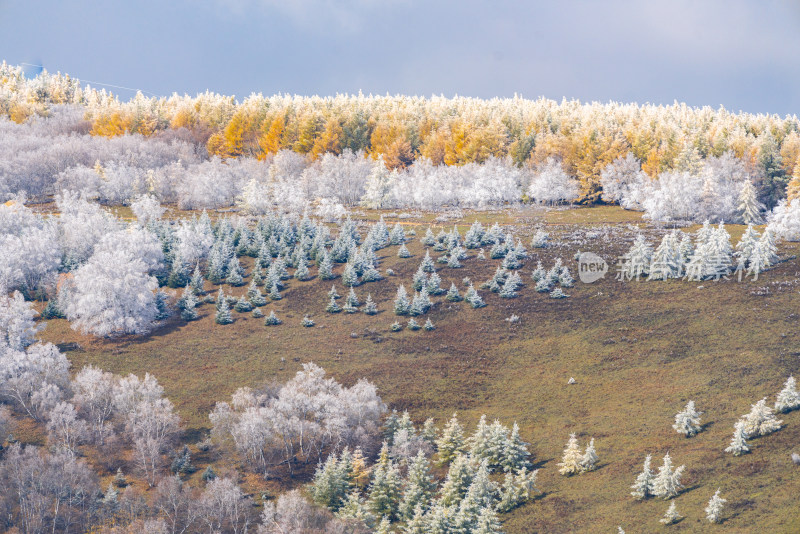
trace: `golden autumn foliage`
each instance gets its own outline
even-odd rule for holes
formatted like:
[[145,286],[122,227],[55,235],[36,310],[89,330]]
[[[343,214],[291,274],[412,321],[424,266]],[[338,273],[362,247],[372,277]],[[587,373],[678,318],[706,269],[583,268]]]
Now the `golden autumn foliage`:
[[19,68],[1,64],[0,71],[0,114],[22,123],[33,115],[44,115],[52,103],[70,103],[84,107],[93,135],[110,137],[134,133],[149,136],[166,129],[187,129],[195,142],[205,145],[209,153],[223,158],[254,157],[262,159],[281,150],[293,150],[315,159],[327,153],[340,154],[346,149],[382,158],[388,168],[404,168],[425,157],[435,164],[460,165],[485,162],[489,157],[510,157],[515,164],[536,167],[552,156],[560,160],[566,172],[577,177],[582,185],[582,202],[598,200],[600,172],[609,162],[630,152],[641,162],[643,171],[652,177],[686,163],[687,147],[701,159],[730,151],[753,167],[760,164],[760,149],[766,136],[773,138],[785,177],[795,173],[800,152],[800,120],[794,117],[732,113],[724,109],[694,108],[678,103],[668,106],[605,103],[584,104],[577,101],[527,100],[520,97],[505,99],[343,95],[333,97],[273,95],[253,95],[240,102],[231,97],[208,92],[192,97],[183,94],[151,99],[139,94],[125,102],[110,93],[81,87],[79,81],[62,75],[43,74],[28,81]]

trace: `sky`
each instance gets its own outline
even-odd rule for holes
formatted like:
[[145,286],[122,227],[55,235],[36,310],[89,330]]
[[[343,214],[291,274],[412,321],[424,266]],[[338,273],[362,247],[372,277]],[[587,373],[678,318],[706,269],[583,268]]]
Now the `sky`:
[[[675,102],[756,113],[800,114],[800,1],[796,0],[486,0],[441,1],[437,0],[0,0],[0,59],[13,64],[43,65],[47,70],[64,72],[86,81],[142,90],[145,94],[166,95],[211,91],[243,98],[252,93],[318,95],[344,93],[467,96],[486,98],[515,96],[664,104]],[[107,87],[126,100],[134,94],[131,90]]]

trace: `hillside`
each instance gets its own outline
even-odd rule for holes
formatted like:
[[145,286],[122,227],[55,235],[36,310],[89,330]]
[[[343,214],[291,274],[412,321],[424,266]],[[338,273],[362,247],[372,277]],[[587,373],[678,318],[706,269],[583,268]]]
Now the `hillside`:
[[[207,415],[216,401],[227,399],[239,387],[289,379],[305,361],[313,361],[346,386],[364,377],[375,383],[384,402],[399,411],[407,409],[417,424],[432,415],[439,427],[456,411],[470,433],[482,413],[509,424],[516,420],[540,470],[537,486],[543,492],[533,501],[501,517],[505,532],[614,532],[619,524],[628,532],[655,532],[669,503],[659,500],[635,501],[628,493],[646,454],[653,454],[655,468],[667,451],[678,465],[686,464],[685,489],[675,501],[684,519],[669,530],[684,532],[796,532],[800,527],[800,513],[795,505],[800,483],[790,456],[800,440],[800,411],[782,415],[783,430],[749,442],[753,452],[738,458],[725,453],[735,421],[765,395],[770,404],[788,376],[800,373],[797,303],[797,244],[781,244],[780,256],[785,260],[756,280],[627,282],[614,280],[614,259],[628,250],[638,223],[653,245],[666,232],[636,221],[637,215],[611,207],[558,210],[535,208],[479,215],[486,222],[514,223],[515,235],[528,244],[535,228],[546,228],[554,247],[532,250],[521,271],[525,285],[516,299],[505,299],[481,290],[488,307],[478,309],[437,298],[429,315],[436,330],[391,332],[392,304],[397,284],[408,284],[425,251],[419,240],[431,217],[404,221],[406,230],[416,228],[419,235],[408,243],[412,258],[398,259],[395,245],[378,251],[382,272],[392,268],[394,276],[355,288],[362,301],[370,291],[381,312],[374,316],[324,313],[330,281],[290,281],[281,301],[267,303],[284,322],[278,327],[265,327],[262,320],[234,312],[235,322],[224,327],[213,323],[213,303],[200,306],[201,319],[189,324],[175,318],[147,337],[100,340],[75,333],[64,320],[50,320],[41,337],[64,348],[75,370],[90,362],[114,373],[154,374],[187,425],[186,442],[194,445],[210,427]],[[612,269],[604,279],[565,290],[570,298],[556,300],[535,291],[529,275],[539,259],[547,270],[560,257],[577,278],[574,254],[590,250],[609,260]],[[576,432],[583,446],[593,436],[601,461],[598,470],[569,478],[558,475],[556,465],[570,433]],[[454,282],[463,293],[465,276],[477,285],[492,276],[500,260],[478,260],[471,249],[462,269],[439,268],[443,288]],[[704,431],[687,440],[672,429],[673,416],[691,399],[703,413]],[[702,510],[718,486],[728,502],[722,525],[707,525]],[[297,483],[274,479],[267,484],[274,492]],[[476,217],[468,214],[458,222],[462,234]],[[303,329],[299,320],[310,313],[317,326]],[[735,245],[744,227],[728,226]],[[251,492],[265,486],[251,476],[247,481]],[[226,292],[241,295],[246,288],[226,288]],[[516,324],[504,320],[514,314],[521,318]],[[334,281],[343,295],[340,277]],[[194,462],[204,468],[201,455]]]

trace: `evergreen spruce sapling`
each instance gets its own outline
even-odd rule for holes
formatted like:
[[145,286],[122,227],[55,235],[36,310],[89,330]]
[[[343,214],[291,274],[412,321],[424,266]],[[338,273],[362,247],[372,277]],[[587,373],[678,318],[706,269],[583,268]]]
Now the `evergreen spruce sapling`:
[[309,271],[305,257],[301,256],[298,261],[298,263],[294,274],[294,278],[298,280],[303,281],[307,280],[309,276]]
[[352,263],[348,263],[345,267],[342,276],[342,283],[346,286],[352,287],[358,285],[358,275],[356,270]]
[[273,309],[268,316],[266,318],[264,323],[267,327],[268,326],[280,325],[282,322],[276,315]]
[[748,437],[763,436],[776,431],[780,429],[783,421],[777,419],[772,408],[766,405],[766,397],[750,407],[752,411],[743,417],[745,424],[744,429]]
[[454,459],[457,455],[464,451],[465,443],[463,428],[458,421],[456,412],[443,429],[441,435],[436,441],[436,445],[440,464],[444,464],[449,462]]
[[410,305],[407,293],[405,288],[403,285],[399,285],[397,291],[396,296],[394,302],[394,311],[396,315],[404,315],[408,314],[410,309]]
[[567,445],[563,452],[562,458],[561,462],[557,464],[560,474],[567,476],[573,475],[581,472],[582,468],[581,464],[582,456],[576,435],[575,433],[571,434]]
[[326,249],[323,258],[319,266],[318,275],[320,279],[325,280],[329,280],[335,278],[333,271],[333,262],[330,257]]
[[676,506],[676,502],[672,501],[666,512],[664,516],[660,521],[663,524],[668,525],[676,523],[682,518],[678,512]]
[[330,298],[328,305],[326,307],[326,311],[329,313],[336,313],[340,312],[342,308],[337,304],[336,299],[332,294]]
[[244,282],[243,283],[242,269],[238,257],[233,256],[230,261],[227,268],[228,274],[225,280],[228,285],[235,286],[241,286]]
[[378,310],[376,305],[372,298],[369,292],[367,298],[364,304],[364,313],[367,315],[374,315],[378,313]]
[[337,291],[334,283],[331,287],[331,288],[327,294],[330,298],[334,299],[338,299],[341,297],[340,296]]
[[156,291],[156,297],[155,301],[157,312],[155,316],[155,320],[163,320],[168,318],[171,314],[169,307],[168,301],[168,297],[166,293],[160,290]]
[[198,264],[197,263],[192,275],[190,279],[190,285],[196,295],[201,295],[205,294],[204,287],[204,280]]
[[583,472],[589,471],[593,471],[596,467],[599,458],[596,452],[594,445],[594,438],[590,438],[590,442],[585,451],[581,459],[581,468]]
[[738,209],[744,224],[761,224],[763,220],[761,213],[765,206],[758,201],[756,190],[751,180],[746,180],[738,197],[739,204]]
[[447,301],[453,302],[457,302],[461,300],[461,297],[458,290],[456,284],[452,283],[445,297]]
[[231,324],[233,321],[231,314],[230,308],[228,304],[227,299],[222,299],[218,304],[217,311],[215,317],[215,321],[217,324],[224,325]]
[[640,500],[648,497],[654,495],[654,489],[653,485],[655,476],[651,468],[651,455],[647,455],[644,462],[643,470],[637,477],[634,483],[631,487],[632,490],[631,495]]
[[790,376],[786,381],[782,390],[778,393],[775,405],[775,410],[784,413],[800,408],[800,394],[796,387],[796,382],[793,376]]
[[692,437],[702,430],[702,426],[700,424],[700,417],[703,412],[696,411],[694,401],[689,401],[682,411],[675,415],[675,422],[672,426],[677,432],[685,435],[685,437]]
[[677,495],[682,487],[680,480],[686,466],[682,465],[673,469],[673,464],[668,452],[664,457],[662,466],[658,469],[660,470],[653,480],[653,492],[654,496],[668,499]]
[[274,301],[283,299],[281,294],[277,283],[273,283],[271,287],[270,291],[268,295],[270,299]]
[[731,453],[735,456],[739,456],[750,451],[746,441],[748,436],[745,430],[745,426],[746,424],[744,420],[739,420],[735,426],[733,436],[729,445],[724,451]]
[[351,306],[356,307],[360,306],[360,302],[357,297],[356,295],[353,287],[350,287],[349,293],[348,294],[346,298],[346,304],[350,305]]
[[252,311],[253,307],[251,303],[246,299],[243,294],[237,301],[234,307],[234,310],[241,313],[244,313]]
[[727,500],[719,496],[720,491],[719,487],[714,495],[710,499],[707,506],[704,510],[706,514],[706,519],[712,523],[717,523],[721,522],[721,513]]

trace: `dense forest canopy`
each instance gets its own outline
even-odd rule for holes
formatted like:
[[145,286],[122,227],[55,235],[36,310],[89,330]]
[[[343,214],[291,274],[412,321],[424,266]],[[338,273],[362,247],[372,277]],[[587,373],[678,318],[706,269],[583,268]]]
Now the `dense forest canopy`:
[[800,154],[799,118],[731,112],[725,109],[693,108],[677,102],[670,106],[549,100],[424,97],[410,96],[339,95],[328,97],[253,94],[243,100],[208,92],[195,96],[146,97],[140,93],[127,102],[105,91],[93,89],[66,75],[43,73],[27,79],[20,68],[3,63],[0,67],[0,114],[20,123],[51,113],[53,107],[60,104],[80,105],[86,122],[82,127],[92,135],[112,138],[129,134],[188,142],[204,147],[208,155],[224,159],[247,157],[263,160],[286,149],[316,160],[326,154],[340,155],[348,151],[382,159],[388,169],[404,169],[423,159],[435,165],[459,166],[507,158],[517,167],[535,168],[556,157],[565,171],[579,181],[582,202],[601,201],[601,171],[616,159],[631,154],[640,162],[642,171],[653,179],[663,172],[691,170],[695,162],[729,153],[744,162],[757,184],[761,199],[773,205],[784,196],[785,187],[795,170]]

